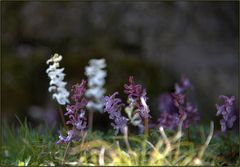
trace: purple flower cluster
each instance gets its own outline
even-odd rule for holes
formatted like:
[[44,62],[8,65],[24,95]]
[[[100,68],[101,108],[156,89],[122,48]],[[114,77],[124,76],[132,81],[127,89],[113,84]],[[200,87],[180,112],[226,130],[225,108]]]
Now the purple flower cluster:
[[183,122],[183,128],[188,128],[190,125],[195,123],[200,120],[200,116],[198,110],[196,106],[189,102],[186,102],[184,105],[179,108],[180,118],[181,118],[185,115],[186,115],[186,119]]
[[160,110],[163,114],[163,112],[170,113],[170,114],[177,113],[177,109],[174,104],[173,101],[173,99],[170,93],[162,93],[161,95],[160,93],[159,100],[159,112]]
[[181,78],[180,83],[176,83],[175,86],[175,92],[176,94],[180,94],[184,93],[188,90],[192,88],[192,85],[189,79],[184,75],[182,75]]
[[57,144],[66,143],[68,143],[72,141],[79,141],[81,138],[82,133],[86,130],[87,124],[85,116],[85,108],[87,104],[87,101],[83,96],[85,92],[86,88],[86,81],[84,80],[82,80],[81,84],[77,84],[73,86],[71,90],[72,94],[71,98],[74,103],[75,104],[69,105],[66,106],[67,113],[64,114],[67,115],[69,119],[66,123],[67,125],[71,125],[72,129],[67,131],[67,136],[65,137],[61,134],[60,133],[59,140],[58,142],[57,140]]
[[146,91],[147,90],[143,89],[142,85],[138,84],[135,84],[133,76],[129,76],[129,81],[128,79],[129,84],[125,84],[124,87],[125,88],[124,93],[128,95],[128,98],[136,100],[143,96],[146,97]]
[[149,112],[148,106],[146,104],[147,99],[148,99],[146,95],[147,95],[146,90],[139,84],[135,84],[133,77],[134,76],[130,76],[128,82],[129,82],[128,84],[124,84],[124,93],[128,95],[128,97],[131,101],[131,105],[135,106],[136,107],[139,114],[142,118],[148,118],[150,117]]
[[186,117],[183,123],[183,128],[188,128],[192,123],[196,123],[200,118],[197,108],[192,103],[188,102],[186,98],[186,91],[192,88],[192,86],[189,80],[189,79],[184,76],[181,77],[181,82],[175,84],[175,92],[170,94],[171,93],[165,93],[161,95],[160,94],[159,103],[160,107],[159,107],[161,112],[160,117],[158,121],[160,125],[166,128],[172,129],[176,128],[180,121],[182,117],[186,115]]
[[176,128],[178,126],[179,122],[179,117],[177,113],[170,114],[166,112],[162,112],[160,118],[158,120],[159,124],[165,128],[172,129]]
[[220,96],[219,97],[219,98],[224,100],[224,104],[222,105],[220,105],[216,104],[217,112],[216,116],[217,115],[218,116],[222,115],[222,118],[224,118],[220,120],[221,128],[222,132],[225,132],[227,128],[232,128],[234,123],[235,122],[237,118],[234,111],[234,106],[235,98],[234,96],[230,97],[229,97],[222,95]]
[[124,127],[127,126],[128,119],[125,117],[121,115],[121,109],[124,105],[121,100],[120,98],[116,98],[116,95],[118,95],[118,92],[115,92],[113,95],[109,96],[105,96],[103,100],[104,100],[104,112],[107,112],[109,114],[109,118],[113,120],[115,122],[111,124],[116,131],[115,132],[116,136],[121,130],[121,133],[124,133]]

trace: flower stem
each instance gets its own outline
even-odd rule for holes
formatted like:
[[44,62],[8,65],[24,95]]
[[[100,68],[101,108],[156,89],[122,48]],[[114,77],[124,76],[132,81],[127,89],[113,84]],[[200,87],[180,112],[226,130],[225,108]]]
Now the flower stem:
[[126,125],[124,128],[124,140],[126,145],[129,152],[132,152],[132,150],[129,143],[128,138],[128,128]]
[[71,142],[70,141],[67,145],[66,150],[65,150],[63,159],[62,164],[63,165],[65,161],[69,147]]
[[65,120],[62,108],[60,105],[58,105],[60,117],[61,117],[62,125],[63,123],[64,128],[66,128]]
[[198,158],[201,159],[204,153],[204,152],[209,144],[213,136],[214,130],[214,123],[212,120],[210,126],[210,131],[206,141],[205,143],[202,147],[199,153],[198,154]]
[[190,141],[189,128],[186,128],[185,134],[186,132],[186,138],[188,142]]
[[93,111],[91,110],[89,111],[88,124],[88,128],[91,132],[92,131],[93,125]]
[[148,118],[144,118],[144,133],[146,138],[148,138],[148,130],[149,132],[148,123]]

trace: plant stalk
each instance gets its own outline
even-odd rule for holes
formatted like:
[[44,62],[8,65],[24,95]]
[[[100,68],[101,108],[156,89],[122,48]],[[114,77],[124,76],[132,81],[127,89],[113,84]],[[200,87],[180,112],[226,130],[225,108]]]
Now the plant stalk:
[[60,105],[58,105],[60,117],[61,117],[62,125],[63,123],[64,128],[66,128],[65,120],[62,108]]
[[149,130],[148,123],[148,118],[145,118],[144,121],[144,133],[147,140],[148,137]]
[[62,164],[63,165],[65,161],[67,154],[70,144],[70,141],[67,145],[66,150],[65,150],[63,159]]
[[190,139],[189,128],[186,128],[185,134],[186,132],[186,138],[189,143]]
[[92,131],[93,125],[93,111],[91,110],[89,111],[88,122],[88,128],[91,132]]

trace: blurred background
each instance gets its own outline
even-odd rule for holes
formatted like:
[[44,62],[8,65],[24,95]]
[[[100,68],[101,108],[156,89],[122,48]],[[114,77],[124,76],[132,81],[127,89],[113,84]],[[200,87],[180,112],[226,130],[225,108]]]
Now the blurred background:
[[[84,69],[91,58],[105,58],[108,64],[107,69],[108,75],[106,84],[107,96],[118,90],[122,98],[126,100],[123,91],[123,85],[127,80],[129,75],[133,75],[136,81],[144,85],[149,97],[148,103],[154,120],[157,120],[159,114],[158,105],[158,98],[161,93],[172,91],[174,87],[174,83],[179,81],[181,74],[185,74],[193,84],[194,88],[190,93],[190,97],[197,105],[202,118],[200,123],[219,120],[216,116],[215,103],[220,103],[218,96],[222,94],[237,96],[238,76],[239,14],[239,2],[188,2],[184,1],[158,2],[74,2],[1,2],[2,54],[1,62],[2,68],[1,83],[2,87],[1,92],[2,104],[1,108],[3,120],[12,125],[16,120],[15,114],[21,119],[27,118],[33,127],[37,127],[43,124],[53,127],[59,122],[56,103],[48,92],[49,79],[45,71],[47,70],[46,60],[56,52],[64,56],[60,66],[65,68],[66,76],[64,80],[68,82],[68,91],[72,85],[84,78]],[[96,114],[94,120],[94,127],[102,129],[110,125],[105,114]]]

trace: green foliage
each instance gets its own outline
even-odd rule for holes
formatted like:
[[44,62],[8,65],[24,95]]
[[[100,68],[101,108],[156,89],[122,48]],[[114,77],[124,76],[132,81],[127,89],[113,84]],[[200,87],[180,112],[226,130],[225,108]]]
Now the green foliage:
[[[15,129],[15,128],[4,125],[3,142],[1,146],[1,165],[16,165],[20,166],[53,165],[123,165],[168,165],[172,166],[177,165],[183,166],[188,165],[239,165],[239,150],[239,137],[234,132],[230,132],[226,135],[220,134],[215,134],[209,145],[206,141],[212,136],[207,134],[212,130],[204,127],[192,127],[190,130],[190,140],[188,141],[180,128],[177,134],[173,131],[164,131],[164,129],[150,131],[149,136],[129,134],[125,133],[124,136],[113,136],[113,131],[109,131],[105,134],[99,131],[87,132],[86,134],[79,143],[72,143],[68,145],[56,145],[57,135],[54,135],[53,130],[49,130],[43,133],[40,133],[33,129],[29,128],[26,120],[19,128]],[[180,137],[182,133],[184,137]]]
[[239,134],[238,134],[235,132],[228,132],[224,134],[221,134],[223,133],[218,134],[214,137],[210,146],[212,149],[208,151],[211,152],[209,155],[210,156],[212,152],[213,154],[214,152],[216,156],[214,159],[216,163],[216,165],[223,166],[223,165],[234,166],[240,166],[240,155],[239,151],[240,147],[240,139]]
[[27,122],[25,119],[25,123],[21,123],[21,125],[19,129],[14,129],[13,127],[9,127],[5,125],[4,124],[3,139],[3,143],[1,146],[1,164],[8,165],[23,165],[29,164],[33,165],[48,164],[51,162],[54,162],[54,154],[59,151],[55,143],[56,139],[49,130],[46,134],[40,134],[34,130],[32,130],[27,126]]

